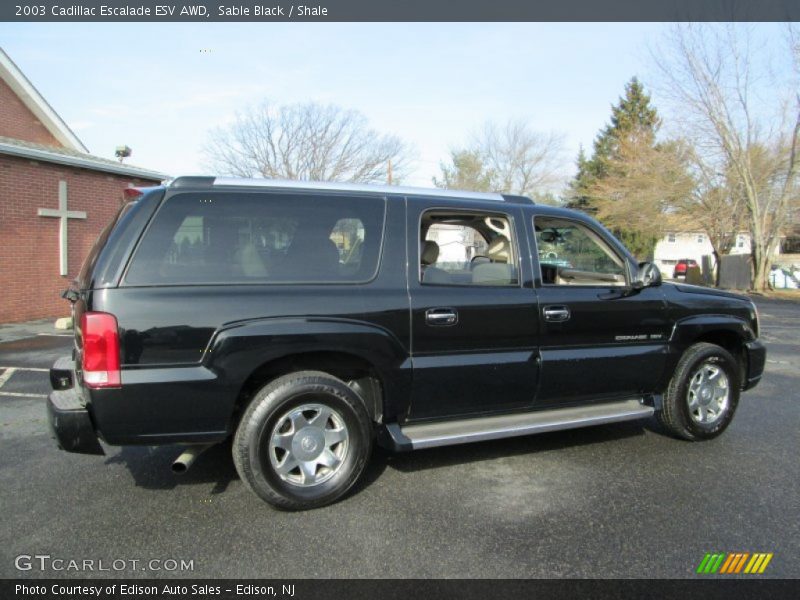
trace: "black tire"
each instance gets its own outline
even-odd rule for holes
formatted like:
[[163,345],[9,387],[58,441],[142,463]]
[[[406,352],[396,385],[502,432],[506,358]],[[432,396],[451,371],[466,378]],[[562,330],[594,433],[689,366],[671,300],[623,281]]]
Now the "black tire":
[[[254,397],[243,415],[235,434],[233,444],[234,464],[244,484],[265,501],[278,508],[288,510],[302,510],[320,507],[334,502],[346,494],[362,474],[372,449],[373,437],[372,424],[364,403],[355,391],[340,380],[326,373],[314,371],[301,371],[282,376],[263,387]],[[316,475],[310,476],[311,483],[302,483],[307,477],[299,466],[291,473],[278,473],[274,460],[281,466],[279,452],[285,452],[284,456],[296,460],[293,451],[301,452],[302,445],[309,440],[308,447],[315,451],[319,447],[311,437],[295,436],[294,432],[307,430],[295,428],[295,422],[288,415],[304,420],[309,412],[312,423],[317,421],[312,411],[299,412],[301,406],[326,407],[332,411],[331,424],[340,423],[346,435],[343,449],[338,445],[332,447],[342,455],[334,471],[312,461],[318,473],[329,469],[318,484],[314,482]],[[301,445],[292,442],[288,451],[273,446],[274,435],[285,435],[293,440],[297,438]],[[281,424],[290,426],[288,434],[282,434],[278,428]],[[323,451],[329,450],[325,441]]]
[[[658,420],[670,433],[679,438],[692,441],[708,440],[718,436],[729,426],[738,405],[741,388],[740,368],[736,360],[726,349],[711,343],[696,343],[686,350],[679,361],[664,397],[663,408],[657,414]],[[727,402],[725,407],[718,410],[708,423],[698,422],[701,417],[693,416],[696,410],[690,409],[690,386],[702,367],[721,370],[727,378],[728,386]]]

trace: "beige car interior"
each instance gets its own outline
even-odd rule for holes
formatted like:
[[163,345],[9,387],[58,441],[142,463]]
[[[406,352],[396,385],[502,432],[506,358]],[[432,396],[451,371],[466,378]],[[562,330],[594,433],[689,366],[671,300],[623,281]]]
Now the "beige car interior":
[[475,265],[472,271],[472,283],[480,285],[507,285],[516,282],[516,275],[512,260],[512,250],[510,240],[503,235],[498,235],[488,246],[486,255],[490,262],[484,262]]

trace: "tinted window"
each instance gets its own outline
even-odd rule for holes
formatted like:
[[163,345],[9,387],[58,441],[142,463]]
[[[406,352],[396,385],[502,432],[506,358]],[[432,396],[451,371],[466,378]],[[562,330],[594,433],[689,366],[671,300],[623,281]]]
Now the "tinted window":
[[357,282],[372,279],[377,269],[382,235],[385,204],[383,199],[362,197],[268,194],[206,194],[186,193],[166,200],[142,240],[127,273],[126,282],[132,285],[147,285],[171,283],[210,283]]
[[543,283],[554,285],[626,285],[626,269],[624,260],[609,245],[601,236],[581,223],[556,218],[538,217],[534,220],[538,253]]

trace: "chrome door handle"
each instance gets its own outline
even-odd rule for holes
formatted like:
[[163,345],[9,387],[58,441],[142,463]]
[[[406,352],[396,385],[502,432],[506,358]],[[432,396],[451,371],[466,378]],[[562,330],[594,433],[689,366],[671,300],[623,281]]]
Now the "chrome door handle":
[[451,326],[457,324],[458,320],[457,310],[450,308],[435,308],[426,310],[425,315],[426,324],[433,326]]
[[553,322],[563,322],[569,320],[570,316],[571,316],[569,308],[565,306],[548,306],[543,308],[543,314],[546,321]]

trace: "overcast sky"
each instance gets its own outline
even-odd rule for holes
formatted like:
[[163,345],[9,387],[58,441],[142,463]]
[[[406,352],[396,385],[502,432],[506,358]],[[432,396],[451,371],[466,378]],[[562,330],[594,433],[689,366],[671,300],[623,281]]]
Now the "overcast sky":
[[[201,150],[211,128],[230,122],[236,111],[266,99],[278,103],[317,101],[357,109],[365,114],[374,128],[400,136],[415,148],[416,163],[405,183],[429,186],[441,160],[487,119],[525,118],[535,129],[560,131],[566,138],[565,175],[570,175],[580,143],[588,148],[629,79],[636,74],[648,85],[654,70],[649,50],[669,24],[440,24],[313,24],[287,23],[219,24],[35,24],[0,23],[0,44],[94,155],[112,157],[116,145],[126,144],[134,150],[130,163],[175,175],[205,172]],[[660,99],[656,89],[652,97],[659,108]]]

